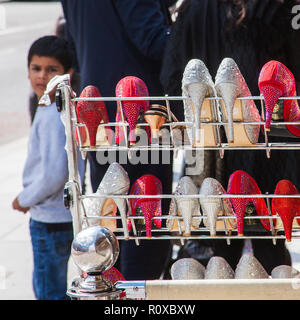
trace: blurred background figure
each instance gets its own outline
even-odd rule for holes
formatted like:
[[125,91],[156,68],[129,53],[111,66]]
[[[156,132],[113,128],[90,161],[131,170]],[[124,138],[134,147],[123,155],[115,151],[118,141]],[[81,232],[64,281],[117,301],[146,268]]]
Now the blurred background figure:
[[[114,97],[117,83],[126,76],[134,76],[143,80],[148,88],[150,96],[158,96],[164,94],[159,78],[162,59],[166,41],[169,35],[169,29],[172,21],[170,15],[169,8],[176,1],[166,0],[91,0],[87,1],[79,0],[61,0],[67,28],[68,38],[72,39],[75,46],[81,77],[81,90],[90,85],[95,85],[103,97]],[[165,267],[165,263],[171,252],[171,246],[169,241],[158,241],[144,241],[138,246],[132,241],[121,241],[120,256],[116,266],[126,279],[152,279],[159,278]],[[129,176],[131,184],[144,174],[151,174],[157,177],[162,182],[164,194],[171,193],[172,181],[172,164],[141,164],[133,165],[129,163],[123,165]],[[88,156],[91,174],[91,181],[93,192],[95,192],[105,173],[110,163],[100,165],[98,160],[104,157],[104,152],[91,152]],[[113,102],[105,102],[108,113],[109,120],[115,123],[117,103]],[[167,203],[163,202],[163,211],[167,211]]]
[[[297,53],[300,47],[300,31],[292,28],[292,7],[298,2],[290,0],[184,0],[176,13],[176,21],[172,27],[165,51],[161,75],[161,81],[164,87],[165,93],[171,96],[182,94],[181,83],[184,69],[189,60],[195,58],[203,61],[214,79],[219,66],[224,57],[229,57],[235,60],[253,96],[259,95],[258,82],[259,73],[264,64],[270,60],[278,60],[287,66],[293,73],[297,82],[300,82],[300,61]],[[300,189],[300,170],[299,166],[300,156],[299,151],[272,151],[268,160],[264,151],[226,151],[224,159],[220,159],[218,151],[205,151],[205,168],[201,175],[191,177],[199,187],[206,176],[215,178],[226,188],[230,174],[237,170],[244,170],[254,178],[263,193],[274,193],[277,182],[281,179],[289,179]],[[230,247],[222,240],[207,241],[187,242],[185,255],[196,255],[201,258],[204,264],[211,255],[220,255],[226,258],[234,269],[240,257],[244,242],[240,240],[232,241]],[[274,246],[271,240],[252,240],[253,252],[269,273],[277,264],[291,264],[290,257],[283,240],[278,241]],[[173,108],[177,110],[178,119],[184,121],[183,105],[179,103],[173,103]],[[269,137],[269,141],[295,141],[294,138]],[[264,139],[262,133],[260,143]],[[261,104],[256,104],[259,109]]]

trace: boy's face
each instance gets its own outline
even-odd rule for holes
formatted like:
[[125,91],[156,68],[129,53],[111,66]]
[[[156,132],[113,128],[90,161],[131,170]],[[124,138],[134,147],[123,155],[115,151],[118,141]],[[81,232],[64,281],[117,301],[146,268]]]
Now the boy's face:
[[[63,75],[65,72],[63,65],[55,58],[51,57],[33,55],[30,63],[28,69],[28,77],[30,81],[32,87],[39,100],[42,96],[46,88],[47,84],[54,76],[59,75]],[[50,94],[51,103],[55,98],[55,89]]]

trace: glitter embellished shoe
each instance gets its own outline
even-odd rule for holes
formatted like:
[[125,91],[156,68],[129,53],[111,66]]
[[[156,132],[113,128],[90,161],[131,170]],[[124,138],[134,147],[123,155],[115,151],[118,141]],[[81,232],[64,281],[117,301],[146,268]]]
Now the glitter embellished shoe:
[[[279,111],[283,113],[283,118],[284,122],[300,122],[300,111],[297,100],[284,100],[283,104],[280,102],[277,103],[279,97],[291,97],[296,96],[296,90],[295,79],[291,71],[284,65],[278,61],[272,60],[264,65],[260,73],[258,84],[260,91],[264,98],[265,103],[266,123],[265,125],[266,131],[270,131],[270,126],[274,108],[276,104],[280,110]],[[300,124],[296,125],[286,125],[286,127],[291,134],[297,137],[300,137]]]
[[[183,176],[179,181],[174,194],[175,198],[171,200],[169,214],[171,218],[167,220],[167,226],[170,231],[180,230],[184,229],[184,236],[190,236],[192,230],[198,230],[201,220],[200,206],[198,198],[191,198],[187,195],[197,195],[198,193],[197,188],[191,178],[187,176]],[[177,218],[175,219],[171,216],[178,216],[183,217],[183,225],[181,224],[181,220]],[[188,197],[181,197],[186,195]],[[180,197],[175,197],[179,195]]]
[[235,272],[235,279],[265,279],[269,278],[269,275],[261,264],[255,257],[254,255],[250,254],[243,254],[238,263]]
[[234,277],[234,272],[233,270],[226,260],[222,257],[216,256],[212,256],[214,257],[211,257],[206,267],[205,274],[205,279],[233,279]]
[[219,96],[223,98],[221,102],[222,117],[224,122],[228,121],[228,125],[225,125],[225,129],[228,141],[230,144],[241,145],[257,144],[260,129],[260,125],[240,124],[233,122],[260,122],[261,118],[254,102],[252,99],[246,100],[237,100],[238,97],[247,97],[251,96],[251,93],[246,83],[246,82],[234,60],[230,58],[224,58],[219,67],[215,80],[215,87]]
[[128,194],[129,189],[130,185],[130,181],[127,173],[120,164],[116,163],[112,163],[107,170],[97,190],[93,195],[97,197],[93,198],[86,198],[84,203],[86,208],[86,213],[88,217],[96,217],[89,220],[95,225],[99,223],[101,225],[108,228],[113,231],[116,229],[116,219],[112,217],[111,219],[101,219],[101,217],[108,216],[116,216],[116,205],[119,210],[122,222],[125,240],[129,238],[129,234],[127,226],[126,205],[126,199],[122,198],[116,198],[102,197],[100,196],[119,195],[124,195]]
[[[143,112],[143,113],[147,111],[149,107],[149,100],[135,100],[137,101],[129,100],[123,100],[117,102],[117,107],[116,122],[119,123],[119,122],[124,123],[127,121],[129,126],[129,141],[130,145],[134,145],[136,141],[135,130],[140,113]],[[149,97],[148,89],[145,83],[140,79],[136,77],[132,76],[127,76],[119,81],[116,87],[115,91],[116,97]],[[116,143],[119,144],[124,140],[124,135],[127,131],[126,127],[122,126],[116,126],[115,133]]]
[[197,260],[193,258],[182,258],[173,263],[171,267],[170,272],[172,280],[189,280],[204,279],[205,271],[205,267]]
[[125,279],[118,269],[111,267],[111,268],[103,272],[103,277],[108,280],[113,284],[114,284],[119,281],[124,281]]
[[[273,198],[272,203],[272,214],[274,215],[276,214],[280,216],[282,224],[278,223],[276,225],[276,229],[281,229],[283,224],[283,227],[287,241],[290,242],[292,237],[292,230],[293,226],[297,227],[298,224],[294,218],[298,215],[300,215],[300,198]],[[291,181],[287,180],[281,180],[277,183],[274,195],[300,195],[296,187]]]
[[293,278],[297,277],[297,279],[300,275],[300,272],[296,269],[291,266],[287,265],[278,265],[280,266],[276,266],[271,272],[271,277],[274,278],[280,279],[281,278],[285,279],[288,278]]
[[192,128],[189,124],[187,127],[187,132],[190,140],[193,146],[214,146],[220,142],[216,129],[214,125],[206,125],[200,126],[201,122],[216,122],[218,119],[217,111],[214,100],[205,100],[206,97],[215,97],[216,95],[212,78],[205,64],[200,59],[192,59],[187,64],[184,71],[182,81],[182,95],[191,99],[184,99],[184,106],[185,122],[195,124],[195,136]]
[[[96,147],[96,142],[100,144],[107,144],[111,138],[111,131],[109,126],[107,127],[99,126],[99,124],[104,123],[108,123],[109,121],[105,104],[103,101],[91,101],[79,100],[77,104],[76,109],[77,119],[78,123],[84,123],[86,127],[88,133],[87,134],[84,127],[79,127],[79,130],[77,132],[77,139],[80,136],[82,146],[86,146],[88,145],[92,148]],[[85,87],[81,93],[79,98],[97,98],[101,96],[98,90],[95,86],[90,85]]]
[[[201,197],[200,202],[203,215],[204,216],[203,221],[206,227],[209,228],[211,237],[216,235],[216,230],[224,230],[225,225],[226,223],[226,230],[231,231],[232,229],[236,229],[236,224],[235,219],[224,219],[224,221],[218,221],[218,217],[223,215],[230,216],[234,217],[234,212],[231,204],[229,198],[213,198]],[[200,191],[200,195],[206,196],[215,195],[219,195],[226,194],[226,192],[222,185],[215,179],[209,177],[204,179],[201,185]]]
[[[244,216],[247,209],[248,205],[253,204],[255,208],[257,216],[268,216],[269,214],[264,198],[260,198],[252,197],[251,199],[251,194],[256,195],[262,194],[258,186],[255,181],[250,175],[240,169],[230,175],[227,190],[227,194],[238,195],[250,195],[249,198],[230,198],[236,216],[237,224],[238,235],[243,237]],[[269,219],[259,219],[264,228],[268,231],[270,230],[270,224]],[[275,225],[275,219],[273,219],[274,223]]]
[[[140,195],[140,198],[130,198],[129,200],[132,216],[136,216],[143,215],[145,219],[136,219],[134,220],[136,228],[141,232],[145,227],[147,238],[151,238],[151,229],[152,221],[157,228],[161,228],[161,219],[153,219],[153,217],[157,217],[161,216],[161,198],[143,198],[144,195],[162,195],[162,184],[159,179],[152,175],[144,175],[135,181],[130,190],[130,195]],[[128,227],[130,231],[132,223],[129,218]]]

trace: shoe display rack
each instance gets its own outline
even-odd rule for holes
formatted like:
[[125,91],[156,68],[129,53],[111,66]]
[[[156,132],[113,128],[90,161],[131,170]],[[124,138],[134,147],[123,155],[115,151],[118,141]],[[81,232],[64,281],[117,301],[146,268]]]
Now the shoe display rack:
[[[66,145],[69,173],[69,178],[64,191],[64,199],[66,207],[70,209],[73,219],[74,236],[90,226],[95,218],[120,220],[118,225],[122,226],[121,216],[88,216],[84,204],[85,199],[96,197],[96,194],[82,194],[82,188],[77,167],[79,154],[77,148],[85,160],[88,152],[107,151],[126,151],[129,158],[132,151],[145,150],[173,151],[176,158],[178,152],[209,150],[217,150],[222,159],[225,153],[234,150],[259,150],[266,153],[266,157],[272,157],[272,150],[300,150],[300,143],[295,138],[295,143],[282,143],[269,142],[267,132],[264,131],[265,142],[246,145],[235,145],[221,140],[214,146],[179,144],[172,134],[173,128],[194,126],[193,123],[172,121],[170,103],[172,101],[190,99],[186,97],[172,97],[168,96],[158,97],[125,98],[128,100],[139,100],[164,101],[168,111],[169,121],[162,126],[169,129],[171,139],[169,144],[130,145],[125,137],[125,144],[120,146],[106,143],[97,145],[92,148],[81,143],[80,129],[83,125],[77,121],[75,103],[83,98],[76,98],[68,82],[62,82],[58,85],[56,93],[57,107],[65,126],[66,138]],[[285,299],[292,299],[299,298],[298,290],[294,290],[296,280],[288,279],[279,279],[269,282],[264,278],[251,281],[222,281],[201,280],[193,281],[146,281],[132,282],[120,281],[114,288],[114,292],[125,291],[128,299],[178,299],[176,292],[180,291],[191,294],[187,296],[194,300],[197,291],[197,299],[217,299],[215,291],[222,300],[233,290],[231,298],[235,299],[235,291],[239,293],[236,299],[247,299],[253,297],[259,299],[256,293],[261,292],[260,297],[264,294],[275,298],[282,298],[282,288],[286,294]],[[132,227],[127,241],[134,241],[138,246],[141,240],[176,240],[183,244],[188,239],[225,239],[229,245],[236,239],[271,239],[275,245],[278,239],[285,239],[282,222],[280,224],[280,217],[272,215],[270,202],[275,198],[300,198],[300,195],[251,194],[251,198],[264,198],[267,204],[269,215],[261,216],[248,215],[244,217],[245,221],[253,219],[266,219],[270,221],[271,228],[269,232],[238,235],[236,230],[228,228],[227,219],[234,219],[235,216],[219,215],[217,221],[217,231],[215,236],[211,236],[209,229],[202,224],[197,230],[192,229],[187,237],[182,229],[182,216],[175,215],[171,216],[165,212],[160,216],[152,219],[162,219],[164,228],[152,228],[151,239],[147,238],[144,230],[140,231],[135,224],[136,220],[142,221],[144,216],[127,216],[131,221]],[[225,194],[205,196],[200,194],[190,195],[161,194],[161,195],[144,196],[144,198],[158,198],[162,199],[189,198],[249,198],[249,195],[239,195]],[[101,197],[125,199],[127,203],[127,207],[130,212],[129,198],[141,198],[141,195],[101,195]],[[202,122],[203,126],[209,125],[213,126],[217,136],[221,137],[221,127],[227,123],[218,121],[219,122]],[[122,101],[125,97],[100,97],[98,98],[85,98],[90,101]],[[300,225],[295,221],[293,225],[292,239],[300,238]],[[125,238],[122,227],[111,230],[118,240],[124,240]],[[126,132],[128,124],[124,123],[104,123],[99,125],[113,127],[117,125],[124,128]],[[69,295],[76,298],[88,298],[89,294],[78,293],[73,290]],[[263,106],[263,96],[237,98],[259,100]],[[170,221],[175,220],[172,230],[166,227],[164,221]],[[108,296],[108,299],[118,299],[117,295]],[[281,122],[272,124],[273,126],[287,124]],[[199,286],[206,286],[205,291],[199,290]],[[96,278],[91,288],[95,289]],[[264,120],[259,123],[264,128]],[[205,98],[215,100],[221,98]],[[239,121],[239,125],[247,124]],[[147,126],[149,124],[138,124]],[[274,225],[276,219],[278,223]],[[93,297],[98,295],[93,293]],[[262,120],[264,116],[262,111]]]

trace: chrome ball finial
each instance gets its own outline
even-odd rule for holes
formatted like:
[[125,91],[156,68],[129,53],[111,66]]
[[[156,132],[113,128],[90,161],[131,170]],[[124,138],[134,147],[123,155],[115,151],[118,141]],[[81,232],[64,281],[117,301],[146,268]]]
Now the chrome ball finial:
[[77,266],[83,271],[89,273],[101,273],[107,270],[112,267],[115,263],[118,257],[119,253],[119,244],[117,239],[113,232],[106,228],[99,226],[92,226],[84,229],[77,234],[74,239],[72,245],[71,253],[74,261]]

